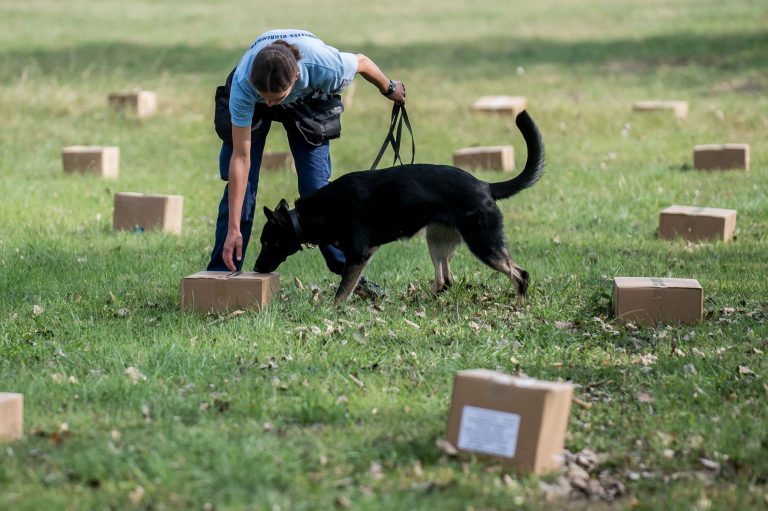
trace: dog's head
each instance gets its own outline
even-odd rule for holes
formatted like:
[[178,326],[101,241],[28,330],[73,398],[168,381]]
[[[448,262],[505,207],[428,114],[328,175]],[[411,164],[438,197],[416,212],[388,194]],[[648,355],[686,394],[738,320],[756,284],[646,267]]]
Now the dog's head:
[[283,198],[273,212],[265,206],[264,211],[267,220],[260,237],[262,247],[255,264],[254,271],[261,273],[268,273],[276,270],[281,263],[285,261],[287,257],[301,250],[301,244],[290,217],[288,204]]

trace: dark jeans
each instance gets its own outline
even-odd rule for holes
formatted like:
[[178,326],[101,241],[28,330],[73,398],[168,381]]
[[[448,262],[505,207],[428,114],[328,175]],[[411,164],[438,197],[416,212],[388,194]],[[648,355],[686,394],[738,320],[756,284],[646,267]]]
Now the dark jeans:
[[[239,272],[242,268],[251,234],[256,207],[256,199],[261,161],[267,136],[272,121],[283,122],[283,109],[278,106],[269,108],[264,105],[257,105],[257,114],[261,113],[261,118],[252,128],[250,160],[251,162],[241,216],[241,232],[243,239],[242,259],[238,261],[233,258]],[[295,129],[286,129],[291,152],[294,158],[298,180],[298,191],[301,197],[329,184],[331,173],[330,145],[327,141],[319,146],[310,145]],[[215,242],[208,267],[208,271],[228,271],[222,259],[223,247],[228,230],[228,184],[220,202],[216,228]],[[332,246],[328,245],[319,247],[330,271],[337,274],[342,274],[345,264],[345,258],[341,251]],[[228,181],[229,164],[233,150],[232,143],[223,142],[219,159],[221,180]]]

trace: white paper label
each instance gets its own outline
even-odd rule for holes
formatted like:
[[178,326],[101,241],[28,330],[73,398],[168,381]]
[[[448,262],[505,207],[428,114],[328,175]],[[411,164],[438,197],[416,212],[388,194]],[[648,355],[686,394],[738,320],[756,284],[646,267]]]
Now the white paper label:
[[463,406],[458,438],[458,448],[463,450],[495,455],[510,458],[515,456],[521,416],[517,414],[471,406]]

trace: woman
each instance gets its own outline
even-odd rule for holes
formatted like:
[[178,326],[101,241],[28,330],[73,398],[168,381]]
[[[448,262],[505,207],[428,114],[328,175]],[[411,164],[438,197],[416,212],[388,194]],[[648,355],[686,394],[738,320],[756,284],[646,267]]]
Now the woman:
[[[215,244],[207,270],[214,271],[240,271],[252,230],[260,166],[266,138],[272,121],[283,122],[296,167],[299,195],[303,196],[327,184],[331,175],[331,165],[329,139],[338,137],[340,129],[338,117],[343,109],[338,94],[347,87],[358,72],[390,100],[401,104],[405,102],[405,90],[402,83],[388,79],[375,63],[364,55],[341,52],[325,44],[313,34],[298,30],[274,30],[260,35],[244,55],[224,86],[218,88],[216,96],[216,130],[223,142],[220,154],[220,172],[223,180],[228,181],[219,208]],[[331,246],[322,246],[321,250],[329,270],[340,275],[345,265],[343,253]],[[317,129],[317,123],[303,122],[311,112],[318,112],[325,122],[324,129]],[[374,284],[361,279],[363,294],[377,293]]]

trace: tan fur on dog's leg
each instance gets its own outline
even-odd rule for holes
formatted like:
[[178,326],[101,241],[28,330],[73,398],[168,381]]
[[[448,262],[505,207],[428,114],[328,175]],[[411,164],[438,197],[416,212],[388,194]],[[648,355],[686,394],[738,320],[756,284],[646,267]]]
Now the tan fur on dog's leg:
[[334,298],[334,305],[339,306],[348,299],[353,292],[359,281],[363,271],[367,264],[367,260],[366,262],[356,265],[348,265],[345,269],[345,271]]
[[454,281],[450,271],[449,262],[451,256],[457,245],[461,242],[461,238],[458,232],[455,228],[437,224],[430,224],[427,228],[426,237],[430,254],[435,270],[435,280],[432,286],[432,291],[436,294],[442,291]]
[[528,272],[527,272],[515,264],[509,257],[505,256],[505,257],[492,262],[492,267],[498,271],[504,274],[514,283],[517,295],[516,298],[516,304],[520,305],[524,304],[528,283]]

